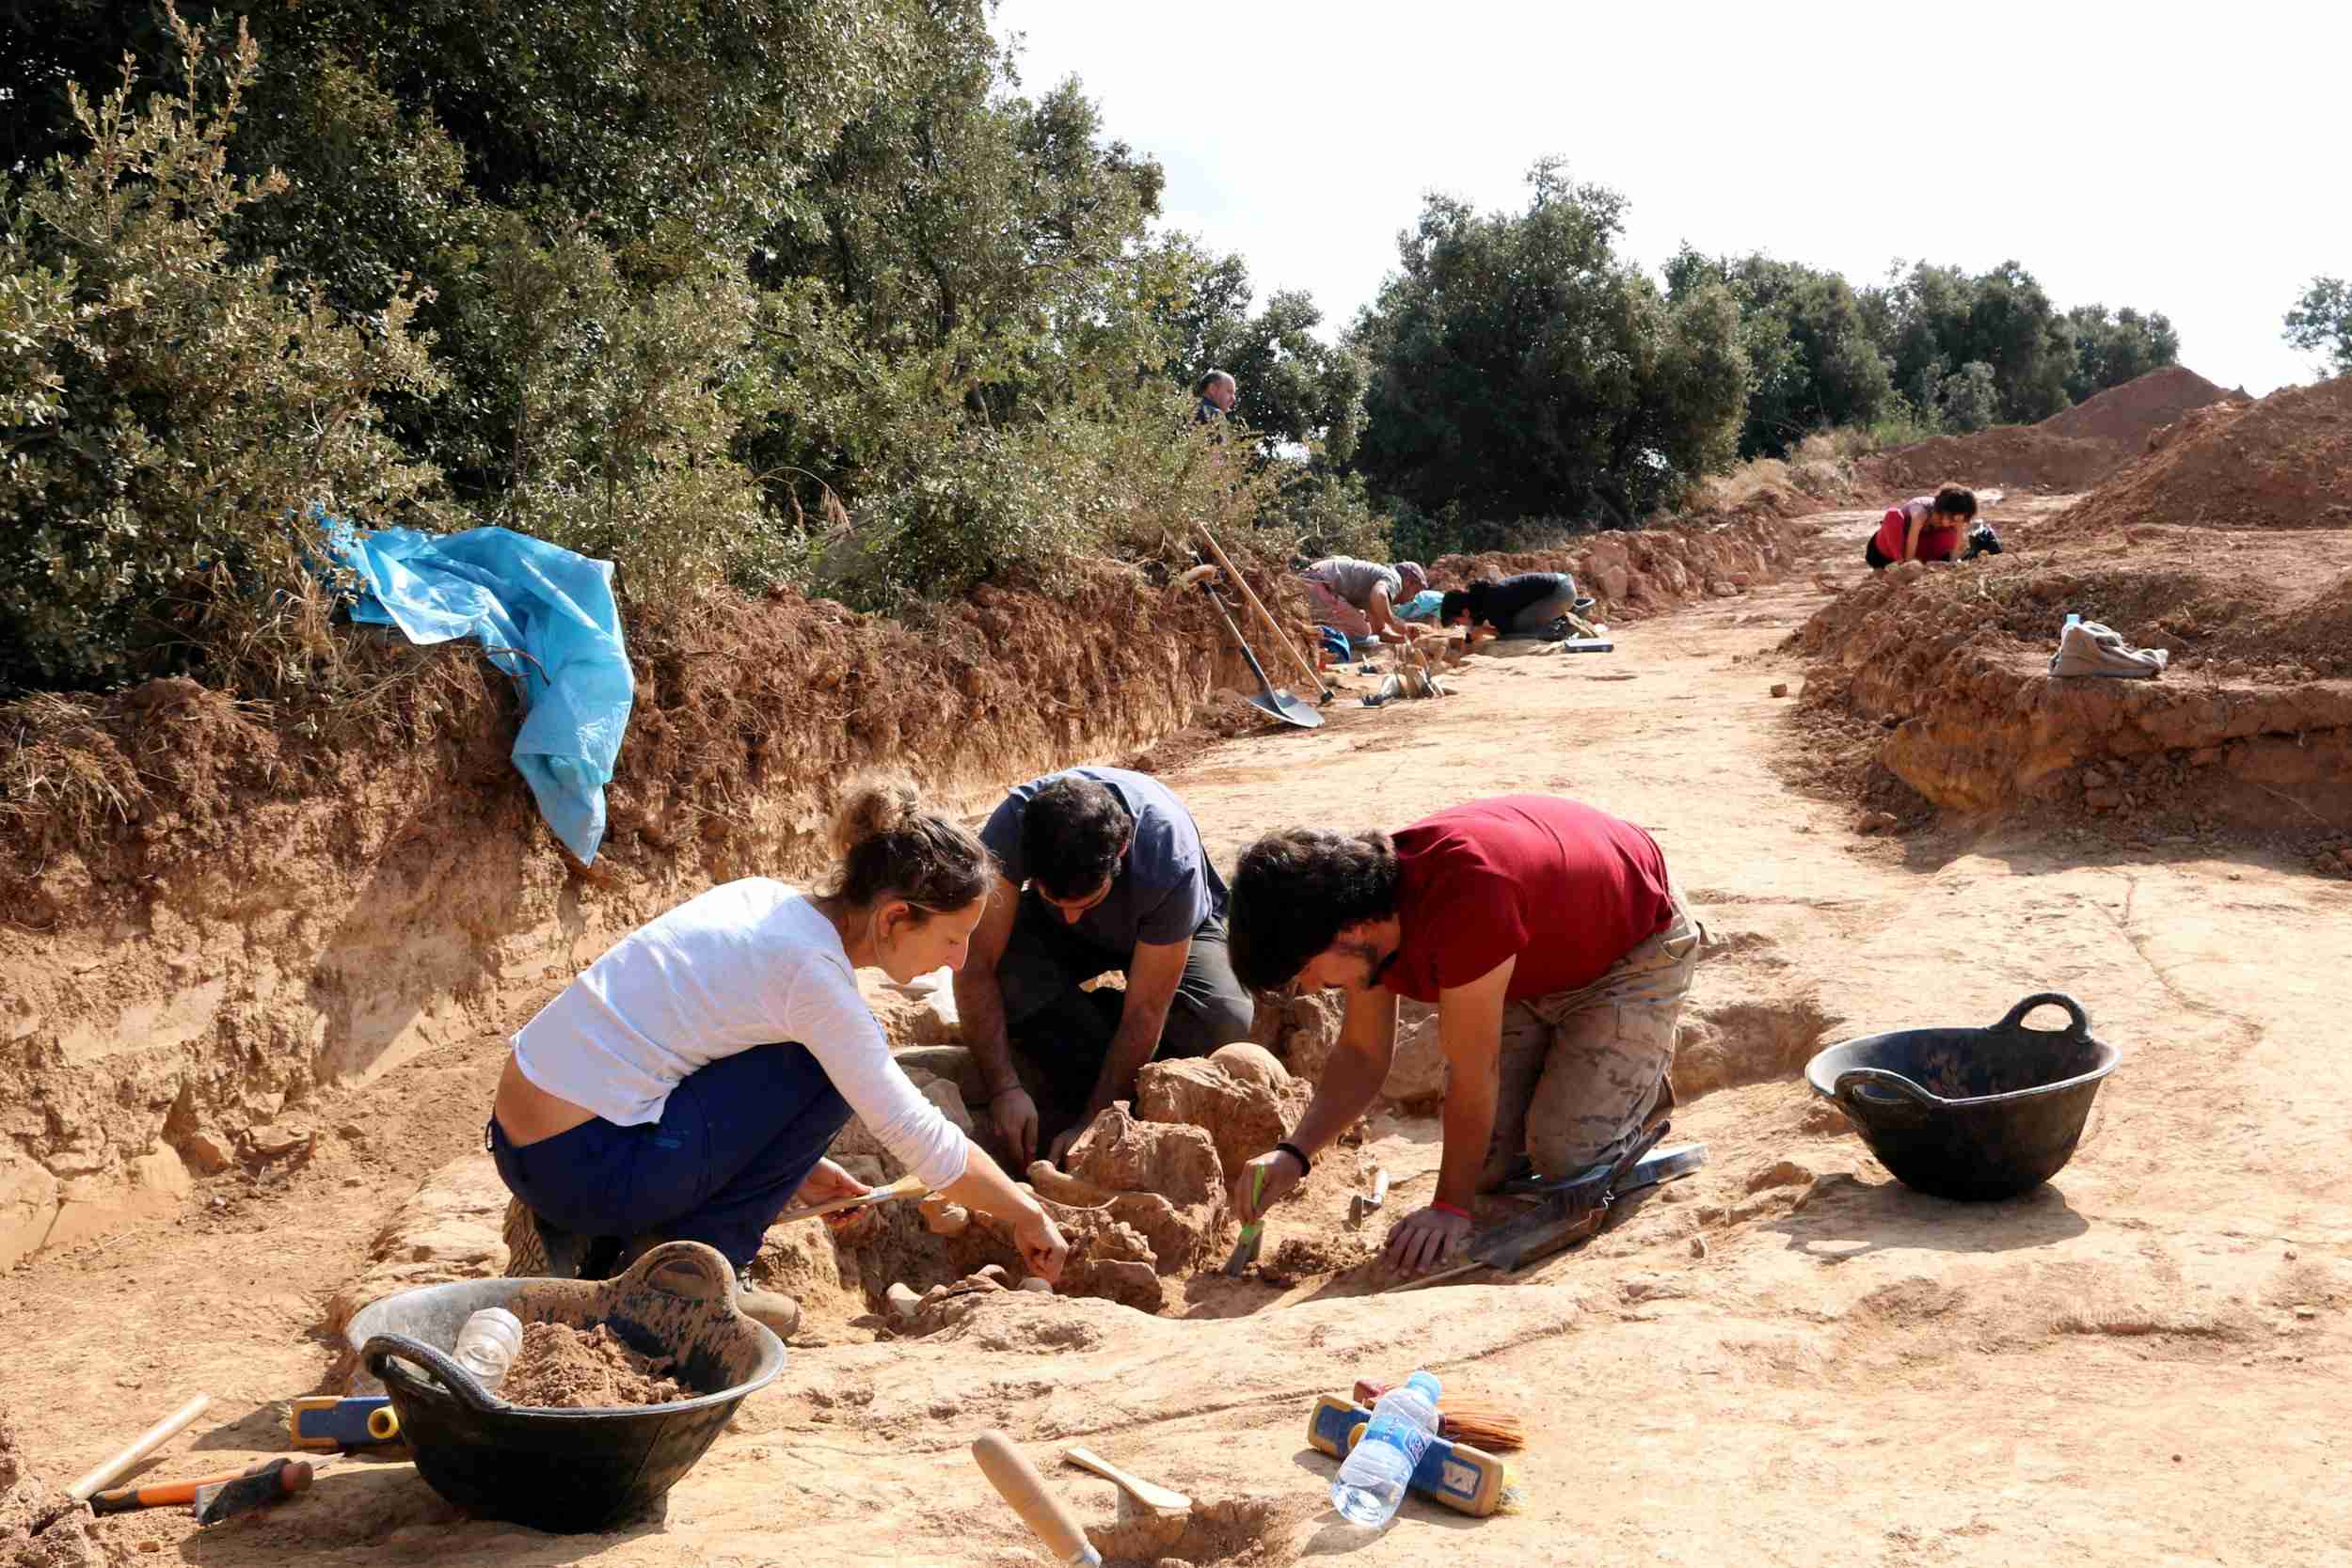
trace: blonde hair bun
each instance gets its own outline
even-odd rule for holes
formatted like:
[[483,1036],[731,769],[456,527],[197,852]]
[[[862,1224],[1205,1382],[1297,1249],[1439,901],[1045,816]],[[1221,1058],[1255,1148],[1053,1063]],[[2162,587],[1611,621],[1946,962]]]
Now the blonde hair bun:
[[903,832],[914,824],[923,809],[919,790],[912,779],[900,774],[871,774],[852,781],[845,793],[834,821],[831,843],[837,856],[846,859],[864,843]]

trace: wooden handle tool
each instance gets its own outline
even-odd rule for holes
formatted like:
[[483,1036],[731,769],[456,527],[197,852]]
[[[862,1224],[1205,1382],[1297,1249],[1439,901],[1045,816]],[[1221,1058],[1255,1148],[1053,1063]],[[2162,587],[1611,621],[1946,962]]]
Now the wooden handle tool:
[[972,1448],[976,1461],[994,1488],[1059,1560],[1073,1568],[1099,1568],[1103,1560],[1061,1499],[1048,1488],[1040,1474],[1001,1432],[988,1432],[976,1440]]
[[918,1196],[929,1193],[930,1189],[917,1175],[910,1174],[896,1181],[856,1196],[836,1199],[787,1211],[780,1214],[772,1224],[782,1224],[807,1218],[830,1215],[848,1211],[859,1210],[911,1196]]
[[74,1481],[67,1494],[76,1501],[88,1501],[92,1496],[192,1423],[210,1406],[210,1395],[199,1394],[105,1461]]
[[1308,659],[1266,609],[1205,525],[1195,522],[1196,531],[1211,555],[1274,640],[1279,642],[1313,688],[1327,703],[1333,693]]
[[230,1482],[284,1472],[286,1493],[301,1490],[310,1480],[310,1466],[306,1463],[279,1458],[262,1461],[238,1470],[188,1481],[117,1488],[93,1494],[87,1500],[94,1514],[111,1514],[161,1506],[186,1505],[197,1503],[201,1492],[225,1486]]
[[1186,1496],[1136,1476],[1084,1447],[1073,1447],[1064,1452],[1064,1462],[1089,1470],[1119,1485],[1146,1509],[1165,1512],[1189,1512],[1192,1500]]

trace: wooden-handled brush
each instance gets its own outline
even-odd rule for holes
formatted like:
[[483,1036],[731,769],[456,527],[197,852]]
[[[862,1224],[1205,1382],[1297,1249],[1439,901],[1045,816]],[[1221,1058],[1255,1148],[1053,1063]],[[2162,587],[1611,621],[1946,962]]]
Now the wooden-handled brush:
[[[1524,1446],[1525,1432],[1520,1412],[1507,1405],[1457,1400],[1450,1397],[1443,1400],[1438,1413],[1440,1435],[1488,1451],[1517,1449]],[[1391,1386],[1369,1381],[1358,1381],[1352,1393],[1357,1403],[1374,1406]]]
[[1103,1560],[1061,1498],[1052,1491],[1037,1471],[1000,1431],[985,1433],[972,1445],[976,1461],[989,1481],[1056,1556],[1071,1568],[1099,1568]]

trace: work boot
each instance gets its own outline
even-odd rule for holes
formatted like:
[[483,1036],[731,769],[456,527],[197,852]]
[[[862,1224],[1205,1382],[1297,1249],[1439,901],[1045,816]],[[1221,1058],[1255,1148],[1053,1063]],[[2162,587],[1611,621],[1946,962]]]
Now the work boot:
[[802,1309],[796,1299],[787,1294],[755,1287],[749,1270],[738,1270],[737,1280],[739,1289],[737,1306],[739,1312],[768,1326],[781,1338],[788,1339],[801,1324]]

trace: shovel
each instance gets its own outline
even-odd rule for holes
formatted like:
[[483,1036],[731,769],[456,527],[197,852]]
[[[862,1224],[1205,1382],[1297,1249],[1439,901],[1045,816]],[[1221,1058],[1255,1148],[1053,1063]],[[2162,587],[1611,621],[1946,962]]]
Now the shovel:
[[1325,721],[1320,713],[1288,691],[1274,688],[1211,580],[1205,575],[1200,582],[1201,590],[1216,610],[1262,687],[1262,695],[1245,699],[1252,705],[1283,722],[1304,729],[1321,727]]

